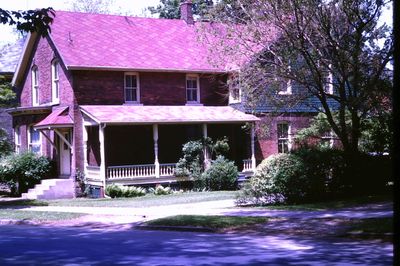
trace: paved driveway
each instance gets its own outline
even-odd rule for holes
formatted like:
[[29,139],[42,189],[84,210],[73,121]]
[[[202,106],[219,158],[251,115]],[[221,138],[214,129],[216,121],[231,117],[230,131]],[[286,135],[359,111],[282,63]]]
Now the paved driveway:
[[392,265],[392,244],[367,241],[359,242],[333,238],[319,239],[318,240],[304,237],[290,237],[281,235],[269,236],[259,236],[240,234],[218,234],[187,232],[157,231],[122,230],[117,231],[97,230],[69,227],[47,227],[6,225],[0,227],[0,265],[147,265],[375,265]]

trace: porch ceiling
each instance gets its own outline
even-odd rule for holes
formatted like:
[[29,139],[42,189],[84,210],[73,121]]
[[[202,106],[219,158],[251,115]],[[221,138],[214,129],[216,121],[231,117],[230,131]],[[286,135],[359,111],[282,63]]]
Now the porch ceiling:
[[260,120],[257,117],[240,111],[228,106],[153,106],[105,105],[85,105],[81,107],[82,112],[89,116],[92,119],[99,123],[122,124],[150,124],[154,123],[165,124],[190,123],[217,123],[252,122]]

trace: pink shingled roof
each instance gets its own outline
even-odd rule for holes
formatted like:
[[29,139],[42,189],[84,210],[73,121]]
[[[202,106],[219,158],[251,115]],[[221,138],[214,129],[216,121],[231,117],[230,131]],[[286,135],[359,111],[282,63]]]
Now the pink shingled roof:
[[73,121],[71,117],[69,116],[68,111],[68,107],[62,107],[55,109],[44,119],[35,125],[36,128],[58,127],[66,127],[71,126],[73,125]]
[[51,31],[51,36],[65,63],[71,69],[76,68],[95,67],[125,69],[150,70],[175,70],[202,72],[224,72],[223,68],[213,67],[207,60],[207,47],[197,42],[196,29],[199,25],[188,25],[184,20],[178,20],[147,18],[71,12],[57,11]]
[[135,123],[141,124],[148,123],[195,123],[206,122],[210,123],[215,122],[247,122],[258,121],[259,119],[252,115],[244,113],[228,106],[223,106],[219,107],[213,106],[133,106],[125,105],[121,106],[109,105],[86,105],[81,107],[82,111],[90,117],[98,122],[105,123],[125,124],[130,123],[134,124]]

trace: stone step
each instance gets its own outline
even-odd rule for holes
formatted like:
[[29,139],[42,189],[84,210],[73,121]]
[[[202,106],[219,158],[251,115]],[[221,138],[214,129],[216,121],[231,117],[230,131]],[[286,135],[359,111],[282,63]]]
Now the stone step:
[[33,189],[29,189],[28,193],[22,193],[22,197],[26,199],[54,199],[69,198],[73,198],[75,193],[74,192],[74,183],[72,179],[45,179],[47,180],[42,180],[41,184],[36,185]]

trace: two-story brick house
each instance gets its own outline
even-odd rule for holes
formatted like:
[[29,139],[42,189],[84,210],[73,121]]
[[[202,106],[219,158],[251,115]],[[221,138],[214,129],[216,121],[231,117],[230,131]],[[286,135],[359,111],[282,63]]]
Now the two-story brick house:
[[60,180],[72,182],[62,182],[63,187],[73,187],[73,178],[78,170],[84,172],[90,184],[103,187],[108,183],[137,184],[153,184],[177,181],[172,172],[181,154],[182,143],[206,136],[216,139],[227,136],[231,147],[229,157],[236,162],[240,170],[248,171],[255,167],[255,155],[254,130],[246,131],[241,128],[246,123],[254,124],[258,118],[229,106],[226,80],[228,75],[227,70],[211,66],[206,59],[207,48],[197,42],[196,25],[191,16],[190,2],[181,5],[183,20],[173,20],[65,12],[57,12],[50,34],[45,39],[36,34],[29,35],[12,82],[17,89],[20,106],[10,111],[12,116],[17,151],[30,150],[56,160]]

